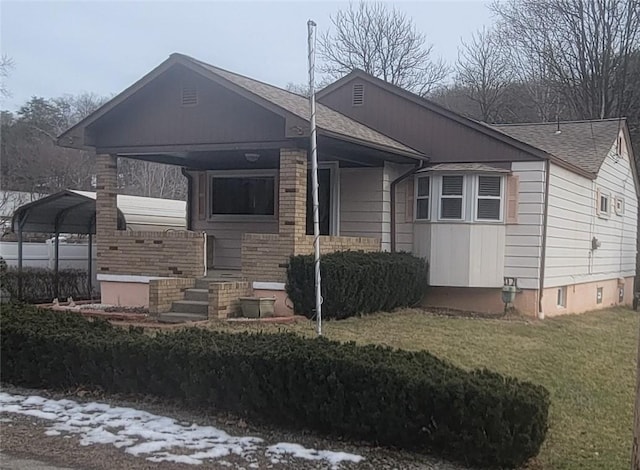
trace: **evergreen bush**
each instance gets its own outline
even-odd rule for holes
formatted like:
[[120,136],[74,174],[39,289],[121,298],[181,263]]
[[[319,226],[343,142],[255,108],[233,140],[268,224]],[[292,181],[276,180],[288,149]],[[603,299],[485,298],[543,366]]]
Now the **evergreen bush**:
[[[330,253],[321,257],[322,295],[323,299],[322,310],[324,319],[343,319],[351,316],[379,311],[388,311],[401,307],[406,307],[414,305],[422,300],[428,286],[428,265],[426,261],[407,253],[396,253],[382,252],[368,253],[352,251]],[[315,315],[314,264],[313,256],[301,255],[291,257],[287,271],[287,293],[293,304],[296,312],[311,318]]]
[[322,338],[310,339],[291,334],[234,334],[191,328],[151,335],[115,327],[101,320],[87,320],[76,314],[41,310],[30,307],[11,306],[1,310],[1,349],[0,362],[3,380],[20,386],[65,389],[80,387],[98,387],[107,392],[151,395],[178,400],[195,407],[222,410],[259,421],[292,428],[307,428],[322,433],[434,454],[471,464],[498,467],[517,466],[538,453],[547,431],[549,394],[545,388],[484,370],[465,371],[426,352],[410,352],[382,347],[333,342]]

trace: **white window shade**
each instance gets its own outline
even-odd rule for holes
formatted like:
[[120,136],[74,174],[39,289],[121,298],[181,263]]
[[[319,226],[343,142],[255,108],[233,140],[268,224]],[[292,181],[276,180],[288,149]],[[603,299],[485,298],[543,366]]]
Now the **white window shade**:
[[479,220],[492,220],[499,221],[501,218],[502,194],[502,177],[498,176],[478,176],[477,191],[476,218]]
[[442,177],[441,185],[440,208],[440,218],[448,220],[462,220],[463,215],[464,175],[446,175]]

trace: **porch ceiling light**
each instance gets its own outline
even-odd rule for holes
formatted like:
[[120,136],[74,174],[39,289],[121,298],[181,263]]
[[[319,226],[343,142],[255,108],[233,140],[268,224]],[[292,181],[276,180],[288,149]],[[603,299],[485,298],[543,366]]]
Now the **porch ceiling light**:
[[255,163],[260,157],[260,154],[256,153],[245,153],[244,155],[246,160],[251,163]]

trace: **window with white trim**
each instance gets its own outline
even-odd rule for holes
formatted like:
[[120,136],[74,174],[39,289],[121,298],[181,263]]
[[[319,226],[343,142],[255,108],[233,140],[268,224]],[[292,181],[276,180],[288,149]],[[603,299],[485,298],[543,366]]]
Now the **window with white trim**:
[[558,287],[557,290],[557,306],[562,308],[566,308],[567,292],[567,288],[568,287],[564,286],[562,287]]
[[614,203],[615,205],[615,213],[620,216],[624,214],[624,198],[617,196]]
[[464,188],[464,175],[443,175],[441,180],[440,203],[440,219],[451,220],[463,220]]
[[275,216],[275,176],[266,175],[239,175],[235,176],[215,175],[210,177],[210,216],[231,215],[254,216]]
[[611,197],[609,193],[601,192],[603,191],[599,190],[597,192],[596,207],[598,216],[608,218],[611,212]]
[[429,220],[430,216],[430,176],[420,176],[416,178],[416,220]]
[[477,180],[476,209],[476,220],[488,220],[499,221],[501,218],[502,194],[502,176],[486,176],[478,175]]

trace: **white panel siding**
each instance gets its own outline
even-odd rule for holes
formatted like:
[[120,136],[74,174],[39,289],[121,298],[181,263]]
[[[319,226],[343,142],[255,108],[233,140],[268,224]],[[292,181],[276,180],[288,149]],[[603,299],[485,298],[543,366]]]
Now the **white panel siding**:
[[432,224],[424,222],[416,222],[413,227],[413,249],[412,251],[415,256],[418,256],[429,260],[431,252],[431,228]]
[[430,280],[430,285],[437,286],[454,286],[465,287],[469,286],[469,277],[470,255],[469,250],[471,233],[469,224],[460,224],[438,223],[431,226]]
[[[545,287],[552,287],[624,277],[630,277],[635,275],[637,200],[631,166],[627,156],[616,157],[612,147],[612,151],[603,163],[595,181],[575,174],[555,165],[551,165],[548,226],[545,271]],[[598,189],[610,195],[611,214],[606,218],[599,217],[596,211]],[[615,196],[624,198],[625,204],[624,216],[615,214],[614,200]],[[591,250],[592,240],[595,236],[600,241],[601,247],[595,250]]]
[[468,285],[471,287],[501,287],[504,281],[505,238],[506,234],[505,226],[500,224],[474,224],[469,225],[470,233],[469,260],[469,281]]
[[383,187],[383,168],[340,168],[340,236],[355,236],[377,238],[383,240],[383,249],[389,250],[390,246],[390,206],[388,190],[386,196]]
[[527,289],[537,289],[539,285],[540,261],[542,241],[542,225],[544,210],[545,171],[545,162],[541,161],[534,162],[512,162],[512,174],[519,177],[518,212],[518,223],[506,225],[506,233],[504,267],[504,276],[517,278],[518,286]]

